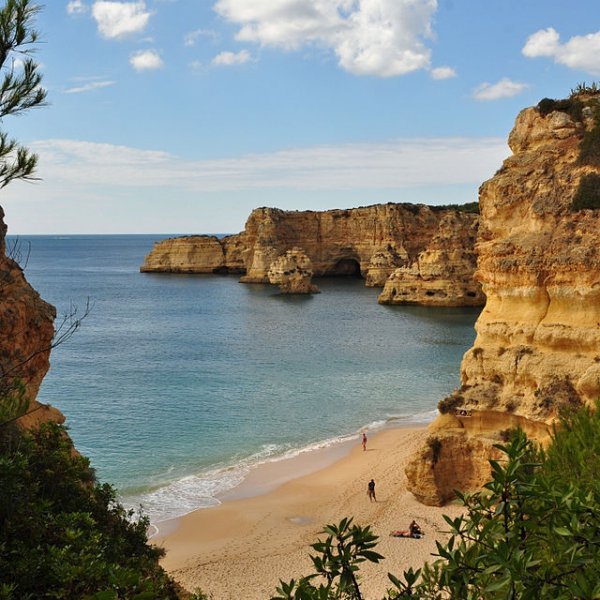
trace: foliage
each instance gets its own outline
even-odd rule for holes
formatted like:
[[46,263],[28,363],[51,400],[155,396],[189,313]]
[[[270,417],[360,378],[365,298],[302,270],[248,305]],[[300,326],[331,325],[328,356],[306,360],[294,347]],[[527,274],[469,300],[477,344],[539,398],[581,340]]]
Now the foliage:
[[37,430],[22,434],[18,444],[0,447],[0,597],[5,600],[54,598],[108,600],[120,598],[162,598],[177,598],[173,583],[157,564],[163,550],[147,545],[148,518],[136,519],[117,502],[115,490],[107,484],[98,484],[87,460],[76,453],[63,428],[55,424],[47,424]]
[[584,104],[577,96],[566,99],[556,100],[555,99],[545,98],[538,103],[537,108],[540,114],[544,117],[554,111],[564,112],[570,115],[574,121],[582,121]]
[[593,123],[593,127],[585,131],[583,138],[580,143],[579,152],[578,163],[583,165],[600,166],[600,105],[596,104],[592,109]]
[[[41,8],[37,5],[33,4],[31,0],[7,0],[0,10],[0,66],[4,73],[0,86],[0,121],[10,115],[18,115],[32,108],[45,105],[46,92],[41,86],[42,77],[38,70],[38,66],[31,57],[33,50],[32,46],[38,42],[38,33],[32,26],[33,20]],[[32,175],[37,163],[37,157],[0,130],[0,189],[15,179],[33,179]]]
[[457,393],[455,393],[439,401],[437,407],[440,413],[443,414],[451,413],[457,408],[461,406],[464,402],[463,396]]
[[578,211],[584,209],[600,209],[600,175],[592,172],[581,177],[577,191],[573,199],[571,207],[571,211]]
[[436,436],[432,436],[427,439],[427,444],[432,454],[432,463],[435,467],[439,459],[442,449],[442,443],[440,439]]
[[26,397],[26,388],[22,380],[16,378],[9,382],[0,378],[0,390],[2,387],[2,401],[0,401],[0,427],[20,417],[26,412],[30,399]]
[[[451,534],[447,544],[437,543],[437,560],[421,569],[405,571],[401,578],[388,574],[394,588],[388,592],[387,599],[406,597],[431,600],[443,598],[472,600],[513,599],[600,599],[600,582],[597,575],[600,569],[600,482],[597,475],[600,470],[600,405],[594,413],[584,409],[565,418],[560,428],[555,431],[553,444],[545,453],[532,444],[520,430],[513,431],[506,445],[496,446],[507,455],[504,461],[491,461],[492,478],[481,491],[472,495],[459,495],[466,509],[465,514],[454,519],[445,516]],[[327,586],[315,587],[310,583],[317,573],[282,586],[276,599],[321,600],[332,598],[360,598],[360,592],[347,592],[346,596],[335,595],[338,590],[330,578]]]
[[[384,557],[374,551],[378,539],[368,527],[363,528],[352,524],[352,519],[345,518],[337,525],[326,525],[321,533],[327,534],[327,538],[312,544],[312,548],[317,551],[319,555],[310,555],[316,572],[297,581],[292,580],[288,583],[281,581],[277,593],[271,600],[310,600],[333,599],[361,600],[362,598],[357,577],[358,565],[365,561],[378,562]],[[317,586],[311,582],[317,577],[326,580]]]
[[600,92],[600,88],[597,82],[593,82],[588,86],[585,81],[581,83],[578,83],[574,89],[571,89],[570,96],[571,98],[576,96],[583,95],[592,95],[596,94]]
[[475,214],[479,214],[480,211],[479,206],[479,201],[462,204],[454,204],[429,206],[434,211],[451,210],[455,210],[458,212],[470,213]]

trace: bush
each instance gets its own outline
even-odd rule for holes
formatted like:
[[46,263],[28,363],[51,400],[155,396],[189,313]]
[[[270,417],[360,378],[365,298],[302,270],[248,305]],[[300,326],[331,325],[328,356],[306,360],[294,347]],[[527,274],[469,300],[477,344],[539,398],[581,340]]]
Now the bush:
[[580,143],[579,152],[578,163],[583,165],[600,166],[600,106],[596,105],[593,110],[594,127],[586,131]]
[[475,201],[477,202],[473,202],[462,204],[456,204],[440,205],[430,206],[431,210],[435,212],[437,211],[454,210],[460,212],[476,214],[480,214],[479,206],[479,202]]
[[584,209],[600,209],[600,175],[594,173],[590,173],[581,177],[577,191],[573,199],[571,210],[574,211],[578,211]]
[[[38,430],[20,435],[16,444],[14,439],[0,448],[0,597],[4,600],[55,598],[111,600],[119,598],[144,598],[177,599],[176,586],[157,563],[164,551],[147,544],[147,517],[132,521],[133,514],[127,511],[117,502],[115,490],[107,484],[97,484],[88,460],[75,452],[63,428],[55,424],[46,424]],[[0,433],[5,436],[4,428],[0,426]]]
[[545,117],[552,112],[557,111],[568,113],[574,121],[582,121],[584,104],[578,97],[572,97],[567,99],[558,100],[547,98],[542,99],[537,105],[537,109],[540,114]]

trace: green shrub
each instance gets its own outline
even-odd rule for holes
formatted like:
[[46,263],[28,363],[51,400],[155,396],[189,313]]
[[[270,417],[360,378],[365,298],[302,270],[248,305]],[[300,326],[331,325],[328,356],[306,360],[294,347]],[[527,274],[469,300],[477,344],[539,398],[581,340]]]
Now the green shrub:
[[459,394],[455,393],[439,401],[437,407],[440,413],[443,414],[451,413],[452,412],[463,404],[464,400],[463,396]]
[[[72,445],[63,428],[55,424],[46,424],[38,430],[19,435],[18,443],[3,444],[0,450],[0,597],[4,600],[58,598],[72,599],[85,598],[107,599],[128,598],[144,598],[177,599],[176,586],[157,563],[164,551],[147,544],[147,517],[132,521],[133,514],[127,511],[117,502],[115,490],[107,484],[97,484],[88,460],[73,451]],[[5,436],[5,428],[0,426],[0,435]]]
[[584,209],[600,209],[600,174],[590,173],[581,177],[577,191],[573,199],[571,210],[574,211],[578,211]]
[[547,98],[542,99],[537,105],[537,109],[542,116],[544,117],[554,111],[564,112],[570,115],[574,121],[583,121],[583,112],[584,104],[578,97],[570,97],[572,98],[558,100]]
[[578,163],[583,165],[600,166],[600,106],[596,105],[593,109],[594,126],[590,129],[586,131],[580,143],[579,152]]
[[430,207],[432,211],[437,212],[437,211],[454,210],[461,212],[468,213],[479,214],[479,202],[475,201],[477,202],[473,202],[462,204],[435,205]]

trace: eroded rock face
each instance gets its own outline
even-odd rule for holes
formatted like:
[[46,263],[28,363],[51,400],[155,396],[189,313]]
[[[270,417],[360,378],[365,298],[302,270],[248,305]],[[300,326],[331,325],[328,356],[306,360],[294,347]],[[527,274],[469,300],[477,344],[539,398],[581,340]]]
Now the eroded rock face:
[[[451,414],[466,408],[473,416],[461,419],[461,426],[443,416],[433,423],[436,434],[451,447],[464,438],[464,428],[477,414],[484,425],[466,434],[490,449],[502,429],[509,428],[516,417],[533,438],[544,441],[548,438],[548,424],[555,420],[562,407],[594,403],[600,394],[600,211],[589,209],[571,211],[572,205],[582,176],[600,172],[600,168],[578,163],[580,145],[584,132],[596,126],[589,109],[579,120],[562,111],[554,111],[544,116],[534,107],[520,112],[509,138],[512,154],[493,178],[483,184],[480,190],[481,217],[477,250],[479,256],[476,277],[481,282],[487,302],[476,324],[477,336],[473,347],[465,354],[461,369],[462,387],[440,404],[440,409]],[[427,468],[425,454],[414,457],[409,476],[414,493],[418,496],[433,498],[436,494],[424,489],[422,474]],[[444,483],[445,489],[473,487],[462,480],[461,467]],[[488,458],[469,450],[469,464],[484,464]],[[598,96],[585,99],[591,104],[598,103]],[[440,488],[437,502],[446,495]]]
[[281,294],[304,294],[319,293],[318,287],[312,284],[313,271],[311,262],[302,249],[297,247],[287,251],[284,255],[277,258],[271,265],[268,272],[269,280],[271,284],[279,285]]
[[472,244],[465,252],[472,252],[473,238],[468,234],[478,217],[466,214],[458,218],[448,220],[447,215],[456,215],[455,210],[442,210],[420,205],[390,203],[345,210],[315,211],[285,211],[273,208],[256,208],[248,218],[244,232],[220,240],[213,236],[191,236],[158,242],[145,260],[142,271],[185,272],[205,273],[218,272],[242,272],[241,282],[250,283],[269,283],[268,270],[275,259],[294,247],[301,247],[313,265],[314,276],[356,275],[364,278],[367,286],[383,286],[386,280],[396,269],[413,263],[440,232],[440,224],[445,221],[448,226],[466,227],[467,231],[458,233],[454,242],[463,240]]
[[476,256],[474,247],[477,234],[478,220],[477,216],[471,214],[455,212],[447,212],[440,220],[436,233],[429,244],[412,262],[394,270],[385,283],[384,288],[378,299],[379,304],[416,304],[434,306],[480,306],[486,302],[479,282],[474,279],[476,264]]
[[22,382],[25,388],[25,396],[29,402],[28,414],[19,420],[20,425],[28,427],[49,420],[63,423],[64,417],[58,410],[38,403],[35,399],[41,383],[49,367],[49,356],[54,333],[55,308],[42,300],[37,292],[28,284],[20,267],[15,261],[7,257],[5,239],[7,227],[4,223],[4,212],[0,207],[0,392],[4,394],[11,393],[15,380]]

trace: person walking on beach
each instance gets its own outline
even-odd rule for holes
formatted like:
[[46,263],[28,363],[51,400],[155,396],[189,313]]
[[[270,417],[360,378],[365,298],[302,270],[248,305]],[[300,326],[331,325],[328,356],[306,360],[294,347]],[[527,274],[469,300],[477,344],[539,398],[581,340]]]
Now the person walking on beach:
[[369,498],[371,502],[373,501],[377,502],[375,492],[375,484],[374,479],[371,479],[369,483],[368,484],[368,488],[367,493]]
[[366,451],[367,442],[367,438],[366,433],[363,432],[362,435],[362,443],[363,451]]

